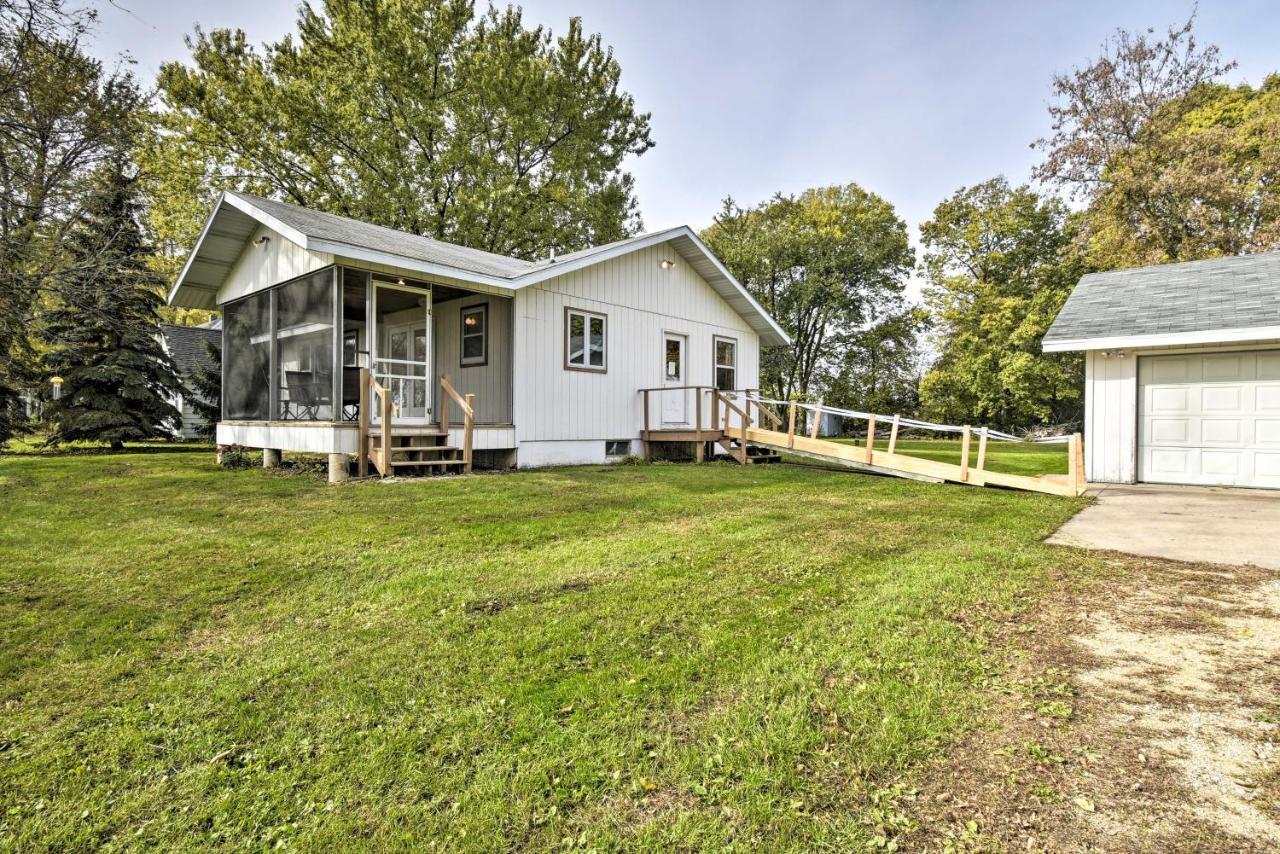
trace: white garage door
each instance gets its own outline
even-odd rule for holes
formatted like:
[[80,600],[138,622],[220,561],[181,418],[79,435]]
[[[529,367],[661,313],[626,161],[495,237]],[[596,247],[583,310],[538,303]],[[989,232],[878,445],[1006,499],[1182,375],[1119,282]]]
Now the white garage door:
[[1139,359],[1139,480],[1150,482],[1246,486],[1280,488],[1280,351],[1249,352],[1145,357]]

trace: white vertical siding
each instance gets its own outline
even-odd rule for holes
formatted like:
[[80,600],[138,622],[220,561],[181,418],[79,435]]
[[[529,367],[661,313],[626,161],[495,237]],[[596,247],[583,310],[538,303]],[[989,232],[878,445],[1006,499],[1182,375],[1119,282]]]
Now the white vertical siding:
[[[465,297],[433,305],[433,361],[435,374],[447,374],[456,389],[463,394],[472,393],[476,395],[476,421],[485,424],[512,424],[512,373],[511,328],[512,300],[495,296],[472,294]],[[461,366],[460,311],[476,305],[488,305],[487,364],[480,366]],[[462,417],[456,406],[451,408],[450,418],[456,420]],[[439,387],[436,382],[433,393],[438,407]]]
[[[259,226],[242,252],[233,264],[218,292],[217,301],[219,305],[319,269],[334,263],[334,256],[324,253],[309,251],[265,226]],[[264,236],[270,238],[265,245],[257,245],[253,242]]]
[[1086,422],[1085,427],[1086,475],[1090,482],[1132,483],[1136,481],[1137,356],[1133,354],[1104,356],[1101,351],[1088,351],[1086,355]]
[[[667,243],[634,252],[518,291],[515,302],[514,359],[515,424],[519,441],[577,441],[633,438],[642,430],[642,401],[638,389],[663,385],[663,332],[679,333],[688,336],[685,385],[713,385],[713,337],[719,335],[738,340],[738,388],[758,386],[759,335]],[[564,364],[564,314],[567,306],[607,315],[607,373],[565,370]],[[651,404],[651,422],[656,426],[661,406],[656,395]],[[658,266],[663,259],[675,262],[669,271]],[[695,407],[691,397],[687,405],[691,420]]]

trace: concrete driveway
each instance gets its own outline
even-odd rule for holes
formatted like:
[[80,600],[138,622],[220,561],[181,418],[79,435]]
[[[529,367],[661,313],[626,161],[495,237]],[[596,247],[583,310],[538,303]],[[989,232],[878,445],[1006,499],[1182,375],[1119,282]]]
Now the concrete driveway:
[[1256,566],[1280,570],[1280,491],[1139,484],[1135,485],[1099,485],[1088,492],[1098,500],[1071,519],[1048,539],[1049,543],[1185,561]]

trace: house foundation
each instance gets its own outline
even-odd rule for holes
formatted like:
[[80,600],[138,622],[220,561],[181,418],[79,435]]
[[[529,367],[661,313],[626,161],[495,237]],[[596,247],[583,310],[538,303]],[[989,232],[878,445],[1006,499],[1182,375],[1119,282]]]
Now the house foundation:
[[264,468],[269,469],[278,468],[281,464],[282,458],[280,449],[268,448],[262,448],[262,463]]

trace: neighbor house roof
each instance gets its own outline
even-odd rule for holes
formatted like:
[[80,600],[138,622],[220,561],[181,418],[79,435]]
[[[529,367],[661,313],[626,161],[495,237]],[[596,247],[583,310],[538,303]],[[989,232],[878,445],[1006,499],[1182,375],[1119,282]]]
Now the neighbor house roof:
[[668,242],[761,337],[762,344],[787,344],[791,339],[687,226],[646,233],[550,259],[532,262],[470,248],[248,194],[227,191],[222,193],[169,296],[169,304],[195,308],[216,308],[216,291],[259,225],[265,225],[304,249],[350,259],[399,267],[428,275],[436,275],[512,291],[646,247]]
[[206,342],[219,349],[221,345],[221,332],[218,328],[182,326],[171,324],[160,324],[161,332],[164,338],[166,347],[180,375],[185,378],[200,369],[214,369],[216,365],[204,346]]
[[1259,254],[1095,273],[1082,277],[1042,341],[1046,352],[1264,340],[1280,337],[1280,251]]

